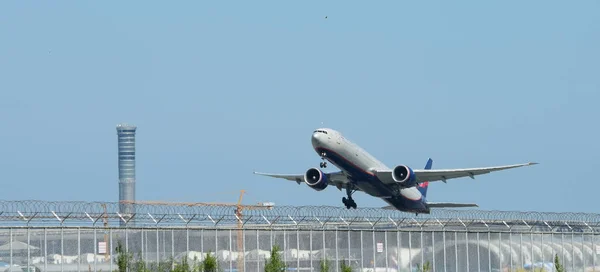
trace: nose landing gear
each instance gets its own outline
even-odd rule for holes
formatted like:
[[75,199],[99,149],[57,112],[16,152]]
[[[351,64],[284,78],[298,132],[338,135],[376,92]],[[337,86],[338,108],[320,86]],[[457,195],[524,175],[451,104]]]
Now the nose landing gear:
[[323,152],[319,155],[321,155],[321,159],[323,160],[320,164],[320,168],[326,168],[327,166],[327,162],[325,160],[326,153],[324,152]]

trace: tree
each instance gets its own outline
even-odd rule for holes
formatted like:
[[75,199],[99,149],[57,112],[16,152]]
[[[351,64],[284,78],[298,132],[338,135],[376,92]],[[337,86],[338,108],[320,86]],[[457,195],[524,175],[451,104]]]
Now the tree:
[[280,254],[279,253],[279,246],[275,245],[274,245],[271,250],[270,259],[266,261],[265,268],[265,272],[281,272],[285,270],[286,266],[282,259]]
[[560,261],[557,254],[555,254],[554,262],[555,270],[557,272],[564,272],[564,268],[560,262]]
[[216,257],[211,255],[211,252],[208,252],[206,258],[202,261],[201,265],[200,270],[204,272],[217,272],[218,268],[218,265]]
[[321,259],[320,264],[320,272],[329,272],[330,265],[330,261],[325,257],[324,259]]
[[130,262],[133,257],[130,253],[126,252],[123,248],[120,239],[117,243],[116,251],[117,255],[117,260],[118,272],[126,272]]

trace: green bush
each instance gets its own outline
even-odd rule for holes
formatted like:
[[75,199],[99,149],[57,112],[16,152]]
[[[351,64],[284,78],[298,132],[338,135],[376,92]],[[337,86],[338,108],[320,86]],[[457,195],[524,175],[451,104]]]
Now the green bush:
[[184,256],[181,261],[181,263],[175,263],[174,267],[172,271],[173,272],[190,272],[190,267],[188,263],[188,259],[187,256]]
[[346,260],[345,259],[343,260],[342,261],[340,265],[341,272],[352,272],[352,267],[348,264],[346,264]]
[[329,272],[330,265],[330,261],[325,257],[324,259],[321,259],[320,264],[320,272]]
[[564,268],[560,262],[560,261],[557,254],[555,254],[554,262],[555,270],[557,272],[564,272]]
[[417,269],[419,269],[416,271],[423,272],[428,272],[432,271],[431,265],[429,261],[427,261],[427,262],[421,265],[418,265]]
[[129,253],[125,251],[120,240],[117,243],[117,248],[116,246],[115,250],[117,254],[117,262],[118,272],[126,272],[133,257],[132,254]]
[[280,254],[279,253],[279,246],[275,245],[276,246],[273,246],[271,250],[270,259],[265,261],[265,272],[281,272],[285,270],[286,266],[282,259]]
[[143,260],[141,256],[141,253],[138,253],[138,257],[132,267],[134,270],[132,271],[139,272],[149,272],[151,271]]
[[208,252],[205,259],[202,262],[200,267],[202,272],[217,272],[218,270],[218,264],[217,259],[215,256],[211,255],[211,252]]

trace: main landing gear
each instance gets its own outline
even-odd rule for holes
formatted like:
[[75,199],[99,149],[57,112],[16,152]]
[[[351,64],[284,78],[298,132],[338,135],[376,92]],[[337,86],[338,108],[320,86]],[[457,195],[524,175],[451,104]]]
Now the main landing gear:
[[320,168],[326,168],[327,166],[327,162],[325,160],[326,153],[324,152],[323,152],[319,155],[321,155],[321,159],[323,160],[320,164]]
[[353,208],[356,209],[357,207],[357,205],[355,201],[353,200],[352,195],[354,192],[349,188],[351,187],[347,187],[346,190],[348,198],[344,197],[342,198],[342,202],[343,202],[347,209]]

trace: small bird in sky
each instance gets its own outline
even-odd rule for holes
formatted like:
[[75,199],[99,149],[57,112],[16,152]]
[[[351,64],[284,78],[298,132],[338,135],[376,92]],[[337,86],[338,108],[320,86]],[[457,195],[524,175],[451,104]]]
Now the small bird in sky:
[[327,16],[325,16],[325,19],[327,19]]

